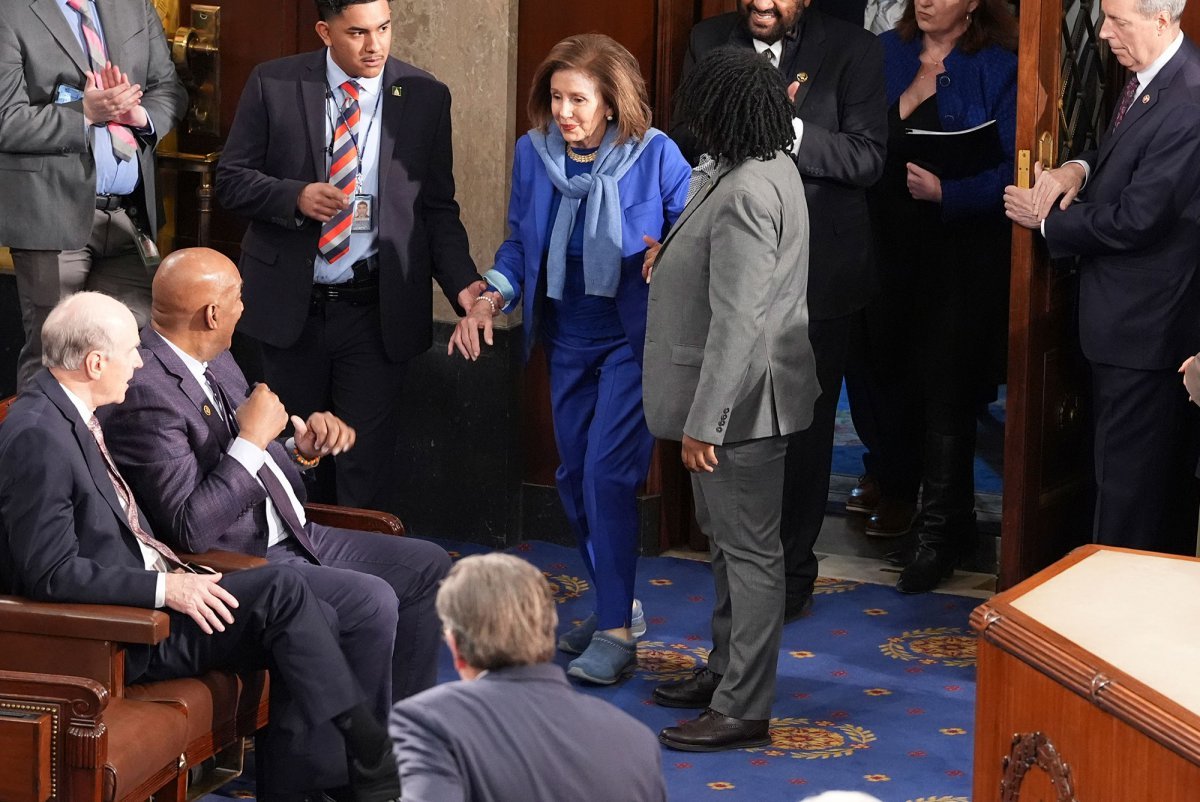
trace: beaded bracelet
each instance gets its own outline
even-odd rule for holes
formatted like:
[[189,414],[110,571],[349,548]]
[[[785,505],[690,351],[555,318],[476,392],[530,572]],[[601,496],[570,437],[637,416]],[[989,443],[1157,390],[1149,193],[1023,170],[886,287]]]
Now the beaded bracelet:
[[294,462],[305,469],[310,469],[316,466],[320,461],[320,456],[310,459],[303,456],[295,446],[291,450],[291,455]]
[[481,300],[486,301],[489,305],[493,318],[498,313],[496,304],[488,294],[481,294],[476,300],[476,305]]

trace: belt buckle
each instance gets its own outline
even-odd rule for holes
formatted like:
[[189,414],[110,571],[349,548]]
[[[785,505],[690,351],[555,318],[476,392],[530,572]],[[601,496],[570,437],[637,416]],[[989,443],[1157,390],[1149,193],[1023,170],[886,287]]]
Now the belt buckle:
[[329,301],[337,301],[340,295],[339,291],[335,285],[326,285],[326,299]]

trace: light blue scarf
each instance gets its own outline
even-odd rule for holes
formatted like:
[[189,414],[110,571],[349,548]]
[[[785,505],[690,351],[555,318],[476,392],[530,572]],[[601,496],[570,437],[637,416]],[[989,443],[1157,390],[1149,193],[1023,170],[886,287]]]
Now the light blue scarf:
[[528,135],[553,185],[563,196],[554,221],[547,256],[547,296],[561,301],[566,277],[566,252],[581,200],[587,198],[583,238],[583,260],[585,293],[594,296],[615,297],[620,279],[623,215],[617,183],[639,158],[647,143],[661,132],[651,127],[640,141],[628,140],[619,146],[614,144],[617,133],[616,126],[609,126],[602,140],[592,171],[569,179],[565,175],[566,144],[557,126],[551,125],[547,133],[531,130]]

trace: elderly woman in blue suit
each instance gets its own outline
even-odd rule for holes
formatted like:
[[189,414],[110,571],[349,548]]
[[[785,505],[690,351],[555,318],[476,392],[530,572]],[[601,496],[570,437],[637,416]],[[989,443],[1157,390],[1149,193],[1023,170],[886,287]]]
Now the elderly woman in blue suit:
[[510,233],[485,276],[488,286],[453,333],[448,350],[476,360],[483,341],[492,344],[492,317],[521,305],[526,333],[526,359],[536,336],[547,354],[555,435],[561,463],[556,475],[560,496],[595,588],[595,613],[560,638],[559,649],[580,655],[567,667],[570,676],[611,685],[636,664],[636,638],[631,630],[637,551],[637,492],[647,473],[653,442],[643,415],[641,373],[648,291],[640,269],[648,240],[659,240],[684,207],[690,169],[673,141],[651,126],[647,94],[636,59],[608,36],[589,34],[567,38],[556,45],[536,71],[527,108],[533,128],[516,144],[508,220]]
[[[897,589],[909,593],[928,592],[949,576],[958,561],[971,555],[975,541],[973,461],[976,437],[976,410],[1004,380],[1010,227],[1003,209],[1003,188],[1011,181],[1015,146],[1017,24],[1004,0],[909,0],[896,28],[880,35],[885,51],[885,85],[889,111],[888,153],[883,176],[870,195],[882,292],[864,314],[863,338],[855,348],[855,377],[867,381],[866,391],[848,382],[857,421],[870,407],[872,472],[883,498],[866,531],[872,534],[905,534],[920,489],[922,505],[917,552],[898,578]],[[975,164],[936,165],[938,154],[915,146],[907,128],[951,133],[969,129],[995,120],[996,136],[991,146],[976,149]],[[889,509],[907,510],[894,532],[879,523]],[[943,137],[921,136],[924,141],[944,141]]]

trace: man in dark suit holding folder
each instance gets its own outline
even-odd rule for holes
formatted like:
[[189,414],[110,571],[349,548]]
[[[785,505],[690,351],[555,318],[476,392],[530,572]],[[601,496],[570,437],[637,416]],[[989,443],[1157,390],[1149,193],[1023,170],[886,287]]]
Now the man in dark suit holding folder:
[[1176,372],[1200,346],[1200,117],[1200,51],[1179,29],[1184,0],[1155,0],[1148,15],[1137,0],[1103,0],[1104,21],[1099,34],[1131,75],[1100,148],[1052,170],[1038,169],[1034,188],[1007,187],[1004,200],[1009,218],[1026,227],[1041,230],[1052,257],[1079,257],[1079,340],[1091,368],[1094,401],[1096,505],[1093,537],[1099,543],[1180,554],[1195,555],[1198,493],[1195,477],[1198,419]]

